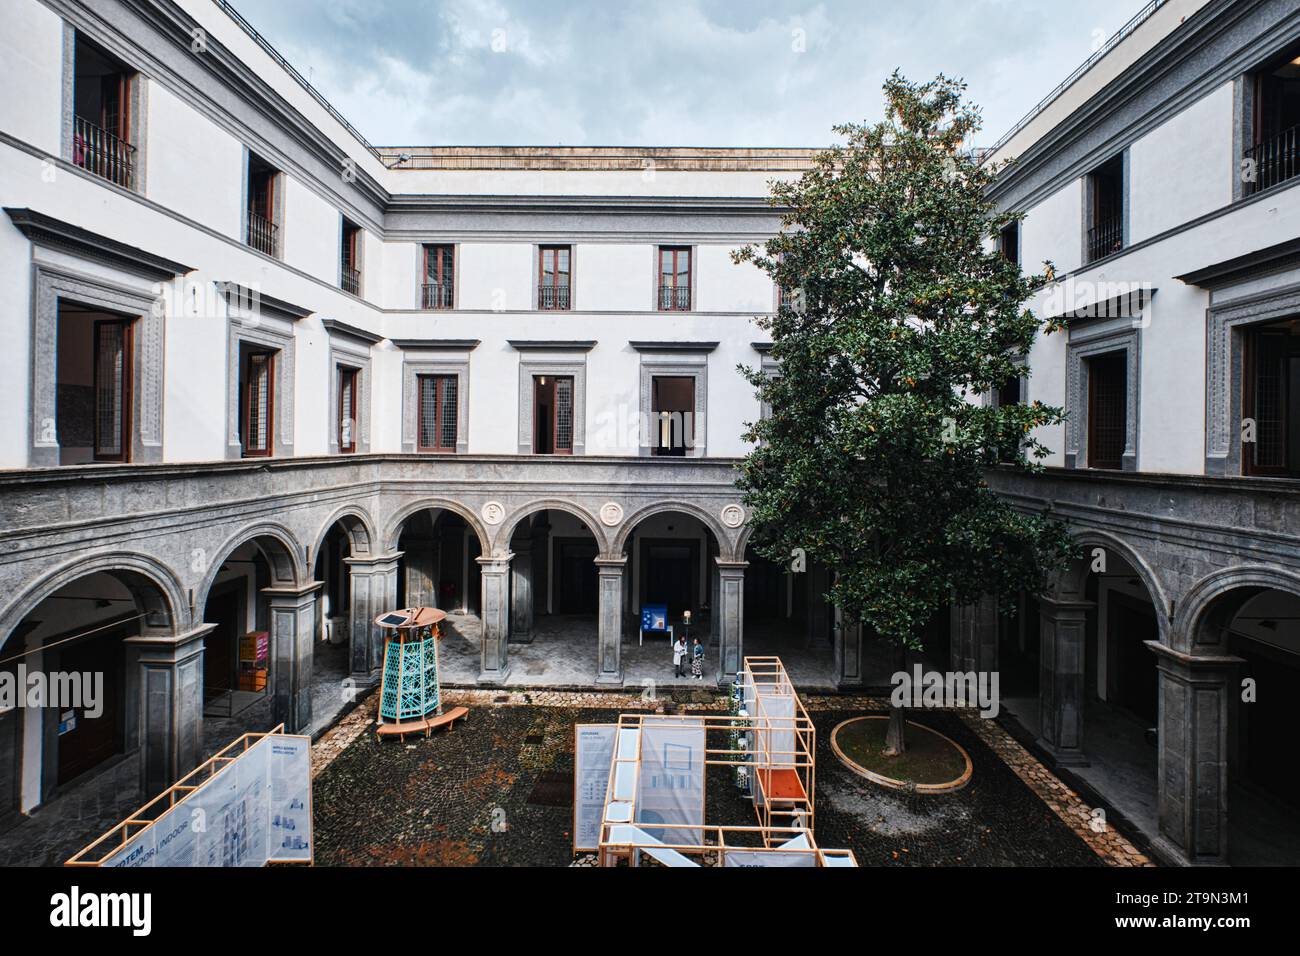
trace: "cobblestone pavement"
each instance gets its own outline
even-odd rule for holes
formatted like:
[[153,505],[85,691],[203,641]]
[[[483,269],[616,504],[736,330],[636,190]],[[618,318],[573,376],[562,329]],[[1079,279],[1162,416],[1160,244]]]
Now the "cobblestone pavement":
[[[652,709],[655,704],[630,693],[466,690],[447,692],[447,702],[471,707],[469,722],[425,740],[377,743],[373,735],[374,694],[314,746],[316,860],[319,865],[571,865],[573,724],[612,721],[623,711]],[[830,749],[830,732],[841,720],[884,707],[881,701],[865,697],[813,696],[804,698],[818,731],[816,836],[822,847],[850,847],[863,865],[1141,865],[1148,862],[1113,830],[1095,834],[1088,825],[1092,811],[994,723],[951,712],[927,712],[911,717],[947,734],[970,752],[975,773],[968,787],[948,795],[911,795],[880,789],[842,766]],[[728,768],[710,768],[708,823],[751,824],[754,811],[730,784]],[[719,711],[723,700],[710,690],[700,688],[672,695],[683,709]],[[576,865],[591,865],[591,857],[579,857]]]

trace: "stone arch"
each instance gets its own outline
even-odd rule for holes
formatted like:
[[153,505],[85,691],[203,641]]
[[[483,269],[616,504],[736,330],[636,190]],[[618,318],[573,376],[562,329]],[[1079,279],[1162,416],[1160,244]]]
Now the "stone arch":
[[1176,649],[1186,651],[1202,648],[1215,653],[1223,648],[1223,631],[1231,619],[1245,602],[1263,590],[1277,590],[1300,597],[1300,574],[1275,567],[1250,565],[1226,568],[1208,574],[1193,585],[1177,608],[1174,623]]
[[376,541],[373,521],[365,510],[355,505],[345,505],[333,512],[320,527],[314,537],[311,553],[311,557],[313,561],[317,558],[327,536],[336,523],[342,522],[353,556],[372,554],[373,549],[372,542]]
[[478,537],[482,554],[486,556],[491,553],[490,536],[480,517],[468,506],[446,499],[438,498],[420,499],[400,509],[390,518],[383,535],[382,541],[390,553],[395,552],[405,523],[410,517],[421,511],[432,509],[443,509],[454,513],[462,517]]
[[646,519],[662,513],[677,512],[696,518],[712,533],[719,547],[720,554],[725,554],[729,559],[735,559],[731,536],[716,517],[698,506],[682,502],[657,502],[643,507],[626,517],[620,526],[606,557],[620,558],[629,538],[637,526]]
[[[1157,612],[1156,617],[1159,626],[1161,643],[1169,644],[1170,623],[1169,614],[1170,604],[1165,590],[1158,576],[1146,558],[1126,541],[1112,533],[1095,529],[1073,528],[1068,530],[1075,543],[1082,547],[1094,545],[1116,552],[1141,580]],[[1083,595],[1089,571],[1090,557],[1086,554],[1071,563],[1058,577],[1056,589],[1061,596],[1078,599]]]
[[[278,523],[264,522],[242,529],[224,543],[216,552],[219,557],[210,561],[205,571],[202,584],[196,593],[195,607],[201,608],[205,607],[212,586],[223,564],[239,547],[251,542],[255,544],[266,560],[272,575],[272,581],[275,586],[296,586],[306,578],[310,572],[304,569],[302,563],[303,552],[292,532]],[[261,543],[267,539],[276,543],[279,548],[267,548]]]
[[0,615],[0,647],[29,614],[37,608],[43,600],[70,583],[95,573],[106,573],[114,576],[130,591],[137,604],[146,615],[144,626],[166,629],[176,634],[188,621],[185,593],[178,578],[171,570],[151,556],[135,552],[108,552],[70,561],[35,581]]
[[511,513],[501,524],[498,533],[498,548],[503,552],[509,550],[510,543],[520,523],[530,516],[544,510],[554,510],[566,512],[584,523],[593,534],[603,554],[608,543],[605,526],[594,516],[580,505],[559,499],[543,499],[533,501]]

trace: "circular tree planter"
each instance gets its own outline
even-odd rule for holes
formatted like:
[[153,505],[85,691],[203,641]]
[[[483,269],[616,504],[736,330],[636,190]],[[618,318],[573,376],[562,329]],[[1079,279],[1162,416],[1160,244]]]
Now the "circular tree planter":
[[889,789],[922,793],[941,793],[955,791],[965,786],[971,778],[973,767],[969,754],[957,743],[936,730],[907,720],[908,750],[900,757],[884,757],[882,753],[889,716],[865,716],[850,719],[838,724],[831,733],[831,746],[838,759],[856,774]]

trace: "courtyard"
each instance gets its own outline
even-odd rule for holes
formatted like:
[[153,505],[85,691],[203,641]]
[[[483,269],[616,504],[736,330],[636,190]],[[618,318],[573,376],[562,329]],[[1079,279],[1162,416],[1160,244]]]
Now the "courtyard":
[[[722,712],[722,700],[709,689],[672,690],[650,702],[637,695],[539,691],[452,691],[447,702],[471,707],[470,719],[453,732],[413,741],[376,743],[373,733],[373,695],[317,743],[313,756],[316,865],[562,866],[593,863],[593,857],[572,855],[574,723],[612,722],[619,713],[671,706],[697,713]],[[1148,860],[1112,828],[1096,833],[1088,825],[1092,811],[992,722],[953,712],[928,712],[915,718],[951,736],[970,753],[975,769],[970,785],[946,796],[889,792],[853,774],[831,753],[830,730],[843,720],[884,706],[871,698],[809,696],[805,700],[817,728],[816,838],[821,846],[852,849],[863,866],[1149,866]],[[709,768],[707,819],[712,823],[753,824],[753,809],[733,785],[725,768]]]

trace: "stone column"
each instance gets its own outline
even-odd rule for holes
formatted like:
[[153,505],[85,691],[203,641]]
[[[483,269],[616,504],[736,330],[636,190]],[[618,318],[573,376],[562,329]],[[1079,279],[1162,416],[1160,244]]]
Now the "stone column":
[[975,603],[968,605],[954,605],[951,610],[950,633],[950,666],[953,671],[960,672],[992,673],[998,669],[998,619],[996,599],[990,595],[984,595]]
[[321,583],[313,581],[302,586],[272,587],[263,590],[269,601],[272,672],[272,720],[274,724],[284,723],[286,733],[297,733],[307,728],[311,721],[311,700],[315,604]]
[[519,537],[513,548],[514,556],[511,566],[510,611],[510,642],[524,644],[531,643],[533,639],[532,629],[534,608],[532,538],[530,533]]
[[731,562],[717,557],[719,606],[717,613],[719,631],[717,680],[720,685],[732,681],[741,669],[743,658],[743,626],[744,574],[749,562]]
[[803,585],[807,592],[807,607],[805,643],[805,649],[809,650],[823,646],[827,635],[831,630],[833,618],[833,607],[822,597],[829,588],[829,577],[825,568],[818,565],[810,564],[805,572]]
[[138,691],[138,707],[127,718],[137,722],[141,760],[141,787],[149,798],[170,786],[201,761],[203,746],[203,662],[204,640],[217,626],[213,624],[200,624],[183,634],[144,634],[123,640],[134,675],[130,685]]
[[601,684],[622,685],[621,652],[624,598],[623,594],[626,557],[613,559],[597,558],[599,608],[598,615],[598,666],[596,682]]
[[544,512],[535,519],[532,531],[533,572],[532,577],[534,600],[534,614],[551,614],[551,609],[549,601],[550,583],[552,573],[550,565],[550,535],[551,527]]
[[839,607],[833,609],[834,619],[834,670],[837,689],[852,689],[861,688],[864,684],[864,664],[862,650],[862,627],[860,622],[850,620]]
[[481,666],[478,684],[503,685],[509,676],[508,646],[509,626],[509,600],[508,589],[512,555],[476,557],[481,570]]
[[[367,686],[377,682],[382,663],[383,631],[374,624],[375,617],[385,612],[397,609],[398,567],[403,551],[384,556],[372,556],[344,559],[349,569],[350,607],[349,633],[350,647],[350,673],[354,686]],[[424,606],[413,602],[410,606]]]
[[1191,656],[1154,640],[1145,643],[1156,654],[1159,677],[1159,727],[1157,819],[1159,832],[1153,843],[1160,853],[1171,860],[1197,864],[1227,864],[1227,843],[1228,731],[1231,694],[1239,692],[1238,668],[1242,659],[1226,655]]
[[1040,731],[1038,743],[1062,766],[1087,766],[1088,761],[1082,749],[1085,669],[1086,615],[1092,605],[1088,602],[1043,596],[1039,598],[1041,611],[1040,666]]

